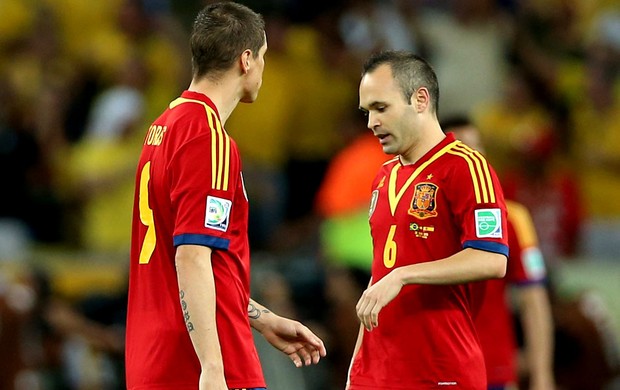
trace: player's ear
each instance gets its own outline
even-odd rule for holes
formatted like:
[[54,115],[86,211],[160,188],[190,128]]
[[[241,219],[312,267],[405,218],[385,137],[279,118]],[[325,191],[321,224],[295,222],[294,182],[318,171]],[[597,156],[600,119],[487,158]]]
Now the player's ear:
[[239,58],[239,62],[240,68],[243,74],[247,74],[249,72],[250,68],[252,55],[252,51],[248,49],[246,49],[241,55]]
[[415,107],[417,112],[422,112],[426,110],[430,104],[430,93],[426,87],[421,87],[416,89],[413,94],[411,98],[411,103]]

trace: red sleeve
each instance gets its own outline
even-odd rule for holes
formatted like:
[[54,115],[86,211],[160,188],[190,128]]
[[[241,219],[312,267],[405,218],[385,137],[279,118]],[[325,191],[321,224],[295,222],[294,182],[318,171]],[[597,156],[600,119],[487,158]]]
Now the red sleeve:
[[[234,191],[237,187],[238,173],[239,168],[232,157],[230,140],[227,134],[223,132],[215,135],[209,134],[200,136],[183,145],[177,152],[176,156],[182,155],[183,159],[173,158],[169,167],[171,180],[170,184],[171,202],[175,219],[174,235],[176,244],[180,244],[179,237],[184,236],[182,243],[193,243],[222,248],[227,248],[230,237],[229,227],[234,195]],[[215,143],[215,154],[210,152]]]
[[452,181],[447,190],[453,192],[448,195],[451,200],[456,217],[462,227],[461,242],[464,248],[469,247],[503,254],[508,256],[508,238],[506,206],[501,186],[494,170],[480,153],[460,143],[449,153],[462,157],[454,161],[454,168],[465,172],[452,175]]

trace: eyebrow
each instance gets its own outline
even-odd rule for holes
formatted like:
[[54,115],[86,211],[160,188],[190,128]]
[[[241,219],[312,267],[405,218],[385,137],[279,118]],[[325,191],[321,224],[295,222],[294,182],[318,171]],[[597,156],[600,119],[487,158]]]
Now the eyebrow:
[[376,107],[380,105],[384,105],[387,106],[387,103],[380,101],[374,101],[368,105],[368,109],[366,109],[360,106],[359,108],[362,110],[363,110],[367,111]]

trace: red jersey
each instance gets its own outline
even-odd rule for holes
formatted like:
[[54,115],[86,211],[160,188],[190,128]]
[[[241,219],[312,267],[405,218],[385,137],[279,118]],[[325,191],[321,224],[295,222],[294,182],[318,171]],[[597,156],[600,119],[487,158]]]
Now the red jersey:
[[[504,198],[495,173],[482,156],[449,135],[415,163],[403,166],[398,157],[383,165],[373,183],[370,217],[373,251],[372,280],[377,282],[395,268],[445,258],[467,248],[474,248],[508,255]],[[457,285],[407,285],[380,313],[379,326],[370,332],[364,331],[360,350],[354,358],[350,375],[351,390],[364,389],[486,389],[485,365],[472,318],[480,303],[481,293],[479,284],[469,283]]]
[[483,304],[475,318],[475,322],[484,356],[487,370],[487,377],[489,385],[499,386],[517,382],[517,369],[516,364],[517,346],[512,314],[509,305],[506,291],[508,283],[520,287],[545,282],[546,271],[542,255],[538,247],[536,233],[529,213],[525,207],[515,202],[507,200],[508,222],[508,232],[510,252],[505,278],[480,282],[486,284],[485,296]]
[[126,359],[127,385],[129,389],[198,389],[200,365],[189,336],[181,308],[175,262],[176,246],[184,244],[204,245],[212,249],[212,263],[216,292],[216,319],[227,384],[231,388],[266,387],[247,314],[250,288],[250,261],[248,237],[248,203],[241,174],[241,162],[236,145],[221,125],[217,108],[205,95],[185,90],[151,126],[146,135],[137,173],[133,220],[126,341]]

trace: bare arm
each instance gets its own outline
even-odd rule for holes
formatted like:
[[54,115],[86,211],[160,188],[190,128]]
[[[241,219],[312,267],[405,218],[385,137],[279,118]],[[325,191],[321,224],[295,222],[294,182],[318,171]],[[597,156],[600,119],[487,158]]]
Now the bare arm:
[[327,356],[323,341],[305,326],[297,321],[278,316],[260,304],[251,299],[248,306],[248,314],[251,326],[263,335],[268,342],[277,349],[288,355],[297,367],[301,367],[305,365],[317,364],[321,357]]
[[177,248],[175,260],[179,287],[180,301],[186,326],[202,368],[200,383],[200,389],[212,389],[223,390],[227,389],[224,374],[223,362],[216,323],[216,301],[214,277],[211,262],[211,249],[207,247],[194,245],[182,245]]
[[394,270],[399,272],[399,277],[403,285],[410,284],[430,284],[434,285],[457,284],[465,283],[482,280],[504,277],[506,270],[506,257],[500,254],[469,248],[467,248],[447,258],[429,262],[415,264],[399,268]]
[[524,334],[527,366],[529,370],[530,378],[530,390],[555,389],[552,364],[553,346],[553,324],[549,299],[545,287],[539,284],[519,288],[518,293],[519,307]]
[[358,316],[366,329],[370,331],[374,327],[378,326],[378,315],[381,309],[391,301],[400,291],[403,286],[409,284],[449,285],[503,277],[506,271],[506,256],[499,254],[475,249],[467,248],[449,257],[434,261],[414,264],[396,268],[383,278],[365,291],[356,306]]

